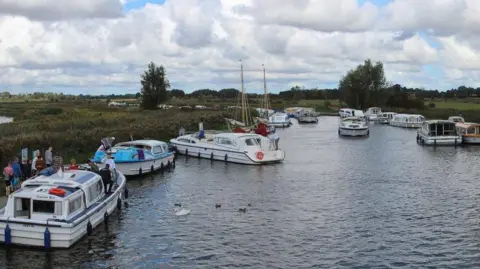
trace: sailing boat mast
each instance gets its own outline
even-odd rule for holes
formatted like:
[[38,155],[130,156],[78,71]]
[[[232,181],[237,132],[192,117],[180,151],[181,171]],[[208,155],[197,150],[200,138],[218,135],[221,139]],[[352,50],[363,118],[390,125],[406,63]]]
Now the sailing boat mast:
[[246,117],[245,104],[244,85],[243,68],[243,64],[242,60],[240,60],[241,66],[241,106],[242,122],[246,124]]
[[266,73],[265,66],[266,65],[262,64],[263,70],[264,89],[264,101],[263,107],[265,111],[263,112],[266,114],[266,118],[268,118],[268,116],[270,108],[270,104],[268,95],[267,91],[266,80]]

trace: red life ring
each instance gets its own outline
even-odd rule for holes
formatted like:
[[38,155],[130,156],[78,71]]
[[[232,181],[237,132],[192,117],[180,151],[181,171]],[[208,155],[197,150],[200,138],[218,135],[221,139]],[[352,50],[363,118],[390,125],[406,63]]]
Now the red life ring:
[[64,196],[66,192],[65,190],[58,188],[52,188],[49,190],[49,194],[60,196]]
[[262,151],[258,151],[257,153],[256,151],[256,158],[259,160],[263,160],[264,156],[264,153]]

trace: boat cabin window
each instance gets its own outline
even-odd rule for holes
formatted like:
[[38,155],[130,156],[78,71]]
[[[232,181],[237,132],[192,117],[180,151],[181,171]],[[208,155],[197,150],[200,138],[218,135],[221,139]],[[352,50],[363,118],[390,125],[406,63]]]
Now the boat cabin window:
[[153,154],[158,154],[163,153],[162,147],[160,146],[157,146],[153,147],[153,151],[152,149]]
[[28,198],[15,198],[14,211],[14,217],[17,218],[30,218],[30,206],[31,200]]
[[162,144],[161,147],[164,153],[167,153],[168,151],[168,145],[164,144]]
[[33,200],[33,212],[36,213],[43,213],[54,214],[55,210],[55,204],[53,201],[49,201]]
[[82,208],[82,197],[80,196],[74,199],[69,201],[69,210],[68,214],[71,214],[78,211],[78,210]]
[[90,203],[96,200],[103,192],[103,184],[101,180],[98,180],[97,182],[89,187],[89,201]]
[[471,127],[467,129],[467,134],[476,134],[476,132],[477,128],[475,127]]
[[428,126],[429,130],[429,135],[432,136],[456,135],[456,128],[454,124],[445,124],[440,123],[436,124],[431,124]]
[[232,141],[230,139],[222,137],[218,137],[217,139],[216,137],[216,141],[215,139],[216,144],[223,145],[229,145],[229,146],[233,145]]
[[245,140],[246,145],[249,146],[257,146],[258,144],[256,139],[252,138],[249,138]]

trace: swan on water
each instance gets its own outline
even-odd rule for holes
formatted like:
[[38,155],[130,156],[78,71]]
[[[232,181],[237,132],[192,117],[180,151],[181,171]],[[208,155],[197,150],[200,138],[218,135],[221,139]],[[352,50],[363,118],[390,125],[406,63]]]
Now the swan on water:
[[189,209],[180,208],[182,209],[176,208],[174,208],[175,215],[178,216],[182,216],[187,215],[191,212],[190,211]]

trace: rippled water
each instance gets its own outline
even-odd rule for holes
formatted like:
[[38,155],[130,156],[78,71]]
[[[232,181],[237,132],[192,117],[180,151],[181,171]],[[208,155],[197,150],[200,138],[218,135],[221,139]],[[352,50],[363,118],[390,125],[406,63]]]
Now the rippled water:
[[[480,223],[478,214],[480,186],[478,171],[480,147],[438,148],[421,147],[416,144],[415,131],[380,125],[372,125],[369,138],[346,139],[337,136],[338,117],[321,117],[318,125],[294,125],[290,129],[280,130],[280,145],[286,150],[287,158],[284,164],[260,167],[239,165],[180,157],[173,172],[129,181],[130,196],[129,207],[112,216],[108,230],[102,224],[90,238],[85,238],[71,249],[49,252],[34,250],[0,248],[0,268],[284,268],[480,268]],[[174,202],[192,210],[190,215],[178,217],[173,214]],[[238,208],[248,208],[246,213],[239,212]],[[215,208],[215,204],[221,204],[221,208]]]

